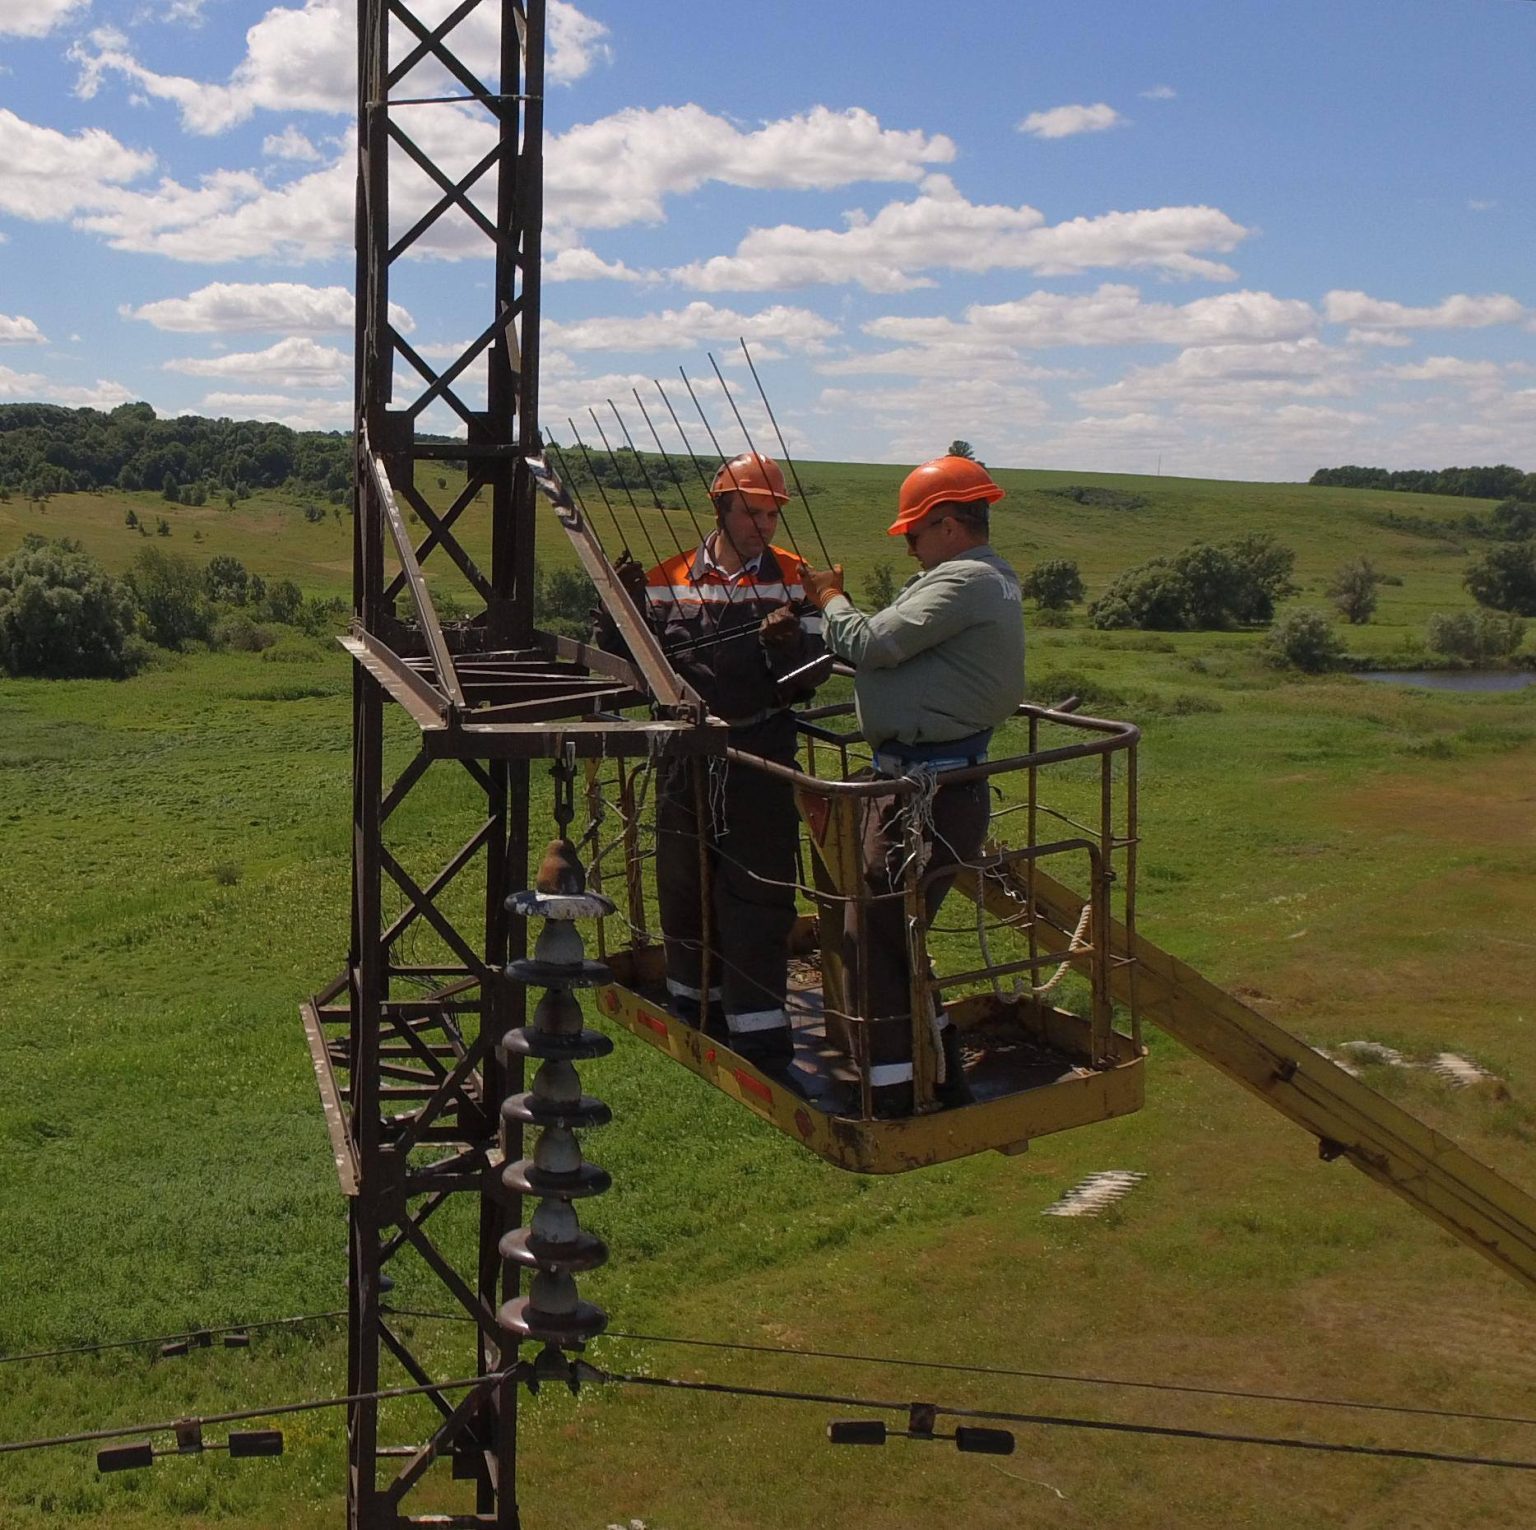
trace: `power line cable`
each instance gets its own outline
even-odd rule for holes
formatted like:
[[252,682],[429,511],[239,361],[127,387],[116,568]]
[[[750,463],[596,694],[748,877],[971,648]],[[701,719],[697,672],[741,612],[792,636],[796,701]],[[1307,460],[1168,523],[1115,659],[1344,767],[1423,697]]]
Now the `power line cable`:
[[[1381,1447],[1334,1441],[1322,1441],[1053,1415],[934,1406],[934,1416],[1107,1432],[1371,1457],[1490,1467],[1512,1470],[1536,1471],[1536,1461],[1393,1447]],[[602,1372],[599,1379],[624,1384],[713,1394],[909,1413],[912,1403],[718,1383]]]
[[4,1365],[47,1359],[63,1358],[128,1348],[138,1348],[184,1341],[195,1342],[205,1336],[210,1338],[239,1333],[250,1333],[344,1318],[348,1315],[345,1308],[332,1311],[249,1323],[236,1323],[220,1326],[192,1329],[158,1336],[105,1341],[45,1350],[0,1355],[0,1365]]
[[[1443,1420],[1536,1427],[1536,1417],[1433,1408],[1421,1406],[1265,1392],[1253,1390],[1046,1371],[880,1355],[640,1333],[607,1328],[599,1338],[641,1343],[674,1345],[784,1357],[827,1360],[1013,1379],[1035,1380],[1201,1396],[1397,1414]],[[465,1315],[390,1306],[385,1309],[395,1315],[461,1323],[474,1321]]]
[[[802,1358],[810,1358],[1015,1379],[1035,1380],[1213,1397],[1398,1414],[1446,1420],[1536,1426],[1536,1417],[1484,1413],[1409,1405],[1274,1393],[1252,1390],[1025,1369],[866,1354],[637,1333],[609,1329],[601,1337],[634,1342],[688,1346]],[[448,1317],[452,1315],[420,1313],[414,1315]]]
[[[1396,1447],[1377,1446],[1052,1415],[951,1407],[933,1404],[932,1416],[1233,1444],[1536,1472],[1536,1461]],[[0,1454],[93,1443],[139,1435],[173,1432],[191,1421],[205,1427],[407,1397],[498,1386],[527,1375],[525,1366],[480,1375],[222,1412],[190,1420],[183,1418],[0,1443]],[[595,1382],[736,1397],[748,1400],[783,1401],[910,1414],[911,1402],[604,1371],[581,1365],[581,1379]]]
[[1239,1398],[1250,1403],[1291,1403],[1309,1407],[1333,1407],[1371,1413],[1402,1413],[1419,1418],[1457,1419],[1475,1424],[1519,1424],[1536,1427],[1536,1419],[1513,1413],[1471,1413],[1403,1403],[1359,1403],[1348,1398],[1316,1398],[1283,1392],[1255,1392],[1237,1387],[1213,1387],[1167,1381],[1133,1381],[1125,1376],[1092,1376],[1055,1370],[1022,1370],[1007,1366],[980,1366],[942,1359],[909,1359],[899,1355],[867,1355],[832,1349],[795,1349],[777,1344],[744,1344],[652,1333],[629,1333],[610,1328],[601,1336],[643,1344],[685,1344],[703,1349],[741,1350],[756,1355],[789,1355],[799,1359],[835,1359],[873,1366],[900,1366],[913,1370],[936,1370],[974,1376],[996,1376],[1023,1381],[1058,1381],[1092,1387],[1126,1387],[1143,1392],[1170,1392],[1213,1398]]
[[744,336],[739,338],[739,343],[768,418],[774,430],[782,458],[787,465],[812,529],[815,534],[827,567],[832,567],[832,560],[811,508],[808,497],[799,479],[797,469],[756,368]]

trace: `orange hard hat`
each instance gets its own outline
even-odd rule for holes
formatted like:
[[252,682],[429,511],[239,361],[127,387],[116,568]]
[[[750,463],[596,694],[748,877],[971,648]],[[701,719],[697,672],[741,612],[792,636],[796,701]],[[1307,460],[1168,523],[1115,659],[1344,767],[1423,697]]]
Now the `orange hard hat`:
[[888,529],[889,535],[900,535],[912,528],[935,506],[941,503],[984,501],[990,504],[1004,498],[1004,492],[980,464],[969,458],[954,456],[942,456],[929,461],[910,472],[901,486],[897,519]]
[[748,500],[770,498],[777,504],[787,503],[789,496],[782,471],[773,459],[747,451],[722,464],[715,474],[710,490],[711,496],[735,492],[744,495]]

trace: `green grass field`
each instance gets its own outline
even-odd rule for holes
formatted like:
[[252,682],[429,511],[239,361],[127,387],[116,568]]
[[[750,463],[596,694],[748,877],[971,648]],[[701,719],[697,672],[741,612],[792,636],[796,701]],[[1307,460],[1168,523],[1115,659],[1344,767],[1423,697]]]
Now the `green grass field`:
[[[296,1005],[338,969],[346,948],[350,749],[346,658],[318,647],[285,656],[188,653],[124,682],[0,682],[0,1205],[0,1441],[334,1394],[345,1385],[345,1338],[334,1320],[163,1360],[151,1349],[13,1363],[20,1352],[328,1311],[345,1304],[344,1218]],[[612,1245],[612,1263],[582,1283],[616,1330],[1532,1417],[1536,1320],[1529,1293],[1345,1166],[1319,1163],[1312,1140],[1154,1033],[1145,1111],[1121,1121],[892,1180],[840,1175],[629,1039],[583,1077],[616,1111],[587,1147],[617,1182],[584,1216]],[[1254,633],[1096,634],[1079,620],[1029,635],[1032,697],[1076,689],[1142,724],[1143,931],[1318,1046],[1369,1037],[1417,1057],[1454,1049],[1500,1080],[1458,1092],[1427,1073],[1371,1068],[1367,1079],[1528,1189],[1536,1176],[1536,693],[1437,695],[1340,677],[1301,681],[1261,667]],[[641,1518],[648,1530],[963,1522],[982,1527],[1516,1527],[1536,1519],[1532,1474],[1030,1427],[1006,1461],[895,1439],[881,1452],[829,1448],[824,1423],[857,1410],[617,1388],[527,1403],[522,1494],[526,1524],[592,1530]],[[1363,552],[1391,575],[1375,623],[1346,633],[1351,651],[1375,661],[1411,655],[1429,613],[1464,608],[1465,548],[1377,525],[1384,510],[1448,516],[1460,501],[1299,487],[1006,471],[995,542],[1016,561],[1073,556],[1094,595],[1122,567],[1184,544],[1266,529],[1297,550],[1298,603],[1314,604],[1337,563]],[[612,1369],[955,1405],[1536,1459],[1536,1427],[687,1348],[605,1337],[592,1357]],[[345,1483],[342,1416],[332,1411],[290,1417],[282,1461],[164,1460],[148,1472],[101,1478],[83,1447],[0,1456],[2,1529],[337,1526]],[[200,560],[221,551],[321,595],[349,589],[350,523],[310,523],[277,496],[234,509],[165,507],[173,548]],[[899,469],[808,464],[816,522],[856,591],[876,558],[905,563],[883,535]],[[30,531],[73,536],[116,569],[141,545],[123,510],[162,512],[155,497],[102,495],[0,505],[0,557]],[[1087,1173],[1116,1167],[1148,1178],[1096,1221],[1039,1215]],[[442,836],[464,793],[446,777],[402,827],[424,853]],[[457,1326],[418,1319],[414,1331],[439,1375],[470,1369],[471,1342]],[[1149,501],[1136,510],[1088,507],[1048,491],[1074,486],[1119,488]],[[435,1302],[429,1274],[401,1258],[395,1303]],[[804,512],[789,521],[803,552],[822,561]],[[540,542],[550,567],[570,563],[549,521]]]

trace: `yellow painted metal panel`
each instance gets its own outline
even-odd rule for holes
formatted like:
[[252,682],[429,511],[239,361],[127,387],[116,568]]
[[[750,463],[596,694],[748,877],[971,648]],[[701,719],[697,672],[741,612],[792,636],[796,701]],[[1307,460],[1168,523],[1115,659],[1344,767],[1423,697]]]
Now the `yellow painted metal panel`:
[[[991,1150],[1016,1150],[1032,1138],[1136,1112],[1144,1101],[1143,1059],[1124,1042],[1124,1059],[1117,1067],[1083,1074],[1001,1098],[900,1120],[870,1120],[828,1115],[715,1040],[682,1023],[635,991],[617,982],[597,991],[600,1012],[668,1055],[824,1159],[843,1169],[872,1174],[898,1173]],[[625,953],[614,953],[613,966],[622,976]]]

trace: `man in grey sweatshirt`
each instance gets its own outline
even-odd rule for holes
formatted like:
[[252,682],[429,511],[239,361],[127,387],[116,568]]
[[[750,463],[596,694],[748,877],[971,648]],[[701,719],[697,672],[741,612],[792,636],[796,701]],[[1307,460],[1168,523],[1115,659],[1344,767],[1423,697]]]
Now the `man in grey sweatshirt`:
[[[874,771],[881,777],[928,776],[983,761],[994,729],[1011,715],[1024,696],[1024,641],[1019,576],[989,545],[989,507],[1004,495],[982,466],[968,458],[942,457],[913,470],[903,484],[892,535],[903,535],[921,569],[885,609],[867,617],[856,609],[843,590],[842,568],[802,574],[806,593],[822,609],[826,649],[856,666],[855,703],[862,734],[874,749]],[[858,992],[860,972],[868,994],[870,1081],[876,1113],[899,1117],[913,1110],[911,983],[902,889],[913,829],[921,839],[925,873],[941,872],[925,888],[925,914],[930,925],[960,866],[980,853],[989,820],[988,787],[979,780],[921,791],[908,798],[867,798],[862,846],[867,903],[862,943],[855,939],[851,907],[843,939],[849,995]],[[943,1075],[938,1097],[948,1105],[968,1102],[957,1036],[939,1012]]]

